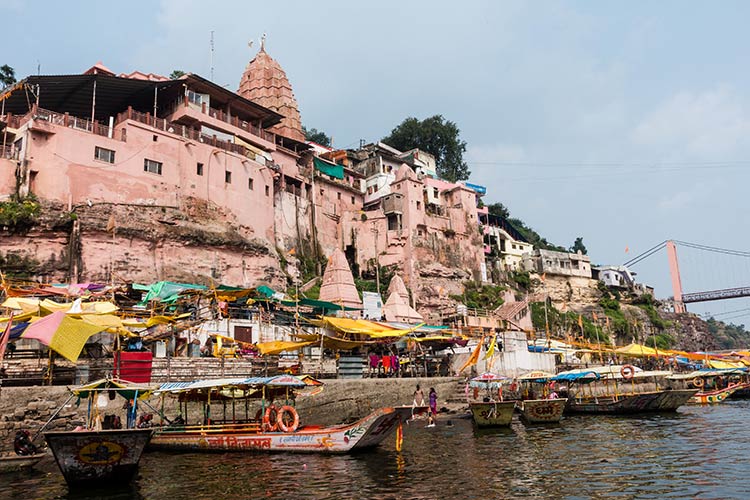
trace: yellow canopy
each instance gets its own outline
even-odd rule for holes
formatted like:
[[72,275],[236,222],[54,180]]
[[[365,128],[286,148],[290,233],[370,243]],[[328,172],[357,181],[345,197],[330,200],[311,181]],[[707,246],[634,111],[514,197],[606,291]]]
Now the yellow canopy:
[[395,329],[379,323],[367,320],[332,317],[323,317],[322,320],[314,320],[313,323],[319,326],[326,326],[345,333],[366,335],[373,338],[402,337],[425,325],[421,324],[409,329]]
[[711,359],[706,362],[710,368],[721,369],[741,368],[745,368],[745,363],[739,362],[722,361],[720,360]]
[[1,307],[22,311],[23,313],[38,312],[39,308],[39,299],[35,298],[17,297],[8,297],[0,306]]
[[[337,350],[350,350],[373,342],[358,341],[343,339],[327,336],[323,336],[323,347],[325,348]],[[296,334],[295,337],[312,342],[313,345],[320,345],[320,335],[316,334]]]
[[304,347],[314,344],[314,342],[300,342],[278,341],[270,341],[272,342],[258,343],[256,345],[261,355],[274,355],[286,351],[298,350]]
[[663,356],[669,354],[668,351],[662,350],[657,350],[653,348],[639,344],[631,343],[632,344],[615,349],[615,353],[622,355],[629,356],[645,357],[646,356]]

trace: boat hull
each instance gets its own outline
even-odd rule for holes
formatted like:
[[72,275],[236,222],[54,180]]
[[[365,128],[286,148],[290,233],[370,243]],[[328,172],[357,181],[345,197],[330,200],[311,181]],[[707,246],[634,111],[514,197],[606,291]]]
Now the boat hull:
[[503,401],[501,402],[473,402],[469,404],[473,419],[476,425],[481,428],[496,427],[508,427],[511,423],[515,405],[515,401]]
[[616,398],[608,397],[582,400],[574,398],[570,398],[565,409],[565,414],[633,414],[649,412],[658,412],[675,411],[681,406],[687,403],[698,390],[666,390],[626,395],[621,395]]
[[718,390],[705,392],[697,392],[688,402],[692,404],[700,404],[704,405],[711,404],[717,404],[722,402],[736,392],[746,388],[747,384],[737,384],[737,385]]
[[415,409],[411,407],[381,408],[353,424],[321,428],[301,428],[294,432],[217,432],[209,429],[192,431],[184,431],[177,429],[169,429],[157,430],[149,445],[149,449],[189,451],[247,451],[270,452],[321,453],[344,453],[371,448],[377,446],[396,429],[400,422],[405,422],[418,413],[426,411],[426,407]]
[[71,486],[86,486],[96,484],[124,484],[130,481],[136,473],[140,457],[152,434],[152,429],[127,429],[121,430],[45,432],[45,438],[66,481]]
[[47,455],[44,453],[22,456],[16,455],[0,456],[0,473],[13,472],[32,468]]
[[559,423],[563,415],[567,402],[567,398],[561,398],[557,399],[529,400],[519,401],[517,405],[521,413],[521,417],[524,422],[530,424]]

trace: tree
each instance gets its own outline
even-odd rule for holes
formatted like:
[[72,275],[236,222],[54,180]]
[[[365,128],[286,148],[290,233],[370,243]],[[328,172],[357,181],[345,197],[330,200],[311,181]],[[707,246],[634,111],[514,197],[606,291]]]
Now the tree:
[[392,130],[389,136],[382,139],[382,142],[402,151],[418,148],[429,153],[435,157],[437,173],[439,177],[450,182],[455,182],[468,179],[470,174],[469,168],[463,158],[463,154],[466,150],[466,143],[459,138],[460,131],[455,123],[444,119],[442,115],[436,115],[421,121],[412,117],[406,118],[402,123]]
[[0,87],[6,87],[16,83],[15,72],[13,68],[6,64],[7,65],[0,66]]
[[307,141],[311,141],[326,147],[331,147],[331,138],[322,131],[319,131],[315,128],[308,129],[303,126],[302,129],[304,134]]
[[510,213],[507,207],[506,207],[501,203],[498,202],[487,205],[489,214],[494,215],[500,217],[504,219],[508,219],[510,217]]
[[581,237],[577,237],[574,242],[573,246],[571,247],[570,248],[570,252],[575,253],[579,251],[584,255],[588,254],[587,253],[587,249],[583,243],[583,238]]
[[174,70],[170,73],[169,77],[172,81],[178,79],[186,74],[184,71],[180,70]]

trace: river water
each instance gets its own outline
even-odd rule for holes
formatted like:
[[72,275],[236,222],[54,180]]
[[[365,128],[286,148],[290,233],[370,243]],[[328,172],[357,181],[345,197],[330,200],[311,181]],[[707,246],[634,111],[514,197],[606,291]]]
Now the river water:
[[234,454],[186,454],[146,453],[141,460],[140,476],[128,490],[69,492],[54,463],[43,463],[38,470],[0,476],[0,499],[192,499],[298,498],[417,499],[474,499],[537,498],[562,499],[606,498],[692,498],[707,499],[750,498],[750,429],[746,424],[750,411],[750,401],[731,401],[712,407],[682,407],[677,413],[630,417],[580,416],[566,418],[557,426],[527,427],[516,421],[509,430],[474,431],[470,420],[444,416],[435,428],[425,428],[424,421],[405,426],[403,452],[395,452],[395,438],[390,438],[376,450],[350,456]]

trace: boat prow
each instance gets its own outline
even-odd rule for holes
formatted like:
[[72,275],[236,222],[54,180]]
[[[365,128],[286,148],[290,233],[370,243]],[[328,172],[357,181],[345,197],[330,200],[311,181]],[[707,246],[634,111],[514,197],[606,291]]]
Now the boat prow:
[[16,472],[17,471],[33,468],[37,463],[48,455],[45,453],[36,453],[38,454],[26,455],[10,455],[0,456],[0,473]]
[[529,400],[520,400],[517,405],[521,413],[521,417],[524,422],[530,424],[559,423],[563,415],[567,402],[567,398],[557,398],[553,399]]
[[83,431],[46,432],[44,436],[67,483],[72,486],[97,484],[123,484],[129,482],[135,474],[142,453],[152,434],[152,429],[122,429],[120,430]]
[[493,402],[471,402],[469,405],[472,416],[475,423],[479,428],[492,427],[505,427],[510,426],[515,406],[515,401],[503,401]]

